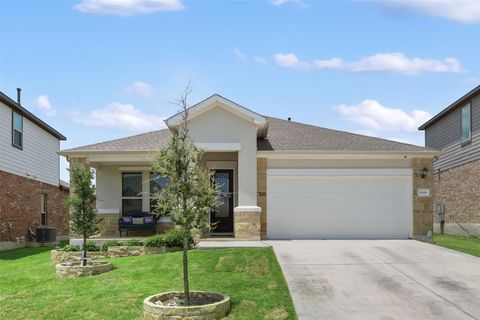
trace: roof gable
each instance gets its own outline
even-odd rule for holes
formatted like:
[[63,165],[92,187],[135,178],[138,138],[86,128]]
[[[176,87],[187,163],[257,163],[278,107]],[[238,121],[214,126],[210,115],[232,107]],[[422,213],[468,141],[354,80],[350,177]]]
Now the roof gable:
[[[193,119],[210,110],[217,107],[221,108],[247,121],[254,123],[257,127],[257,136],[260,138],[265,137],[267,132],[267,122],[265,117],[246,108],[218,94],[215,94],[187,109],[189,120]],[[165,122],[170,129],[174,128],[181,122],[183,115],[182,111],[165,120]]]

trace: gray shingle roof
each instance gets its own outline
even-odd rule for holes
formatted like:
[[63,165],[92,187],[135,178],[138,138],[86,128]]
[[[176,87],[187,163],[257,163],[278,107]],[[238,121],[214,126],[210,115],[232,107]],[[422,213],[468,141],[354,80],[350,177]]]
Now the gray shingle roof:
[[[324,128],[270,117],[266,117],[269,124],[267,139],[257,139],[257,150],[262,151],[287,150],[304,151],[398,151],[415,152],[436,151],[436,150],[413,145],[377,138]],[[103,151],[107,152],[130,151],[157,151],[166,148],[170,140],[171,132],[167,129],[155,131],[124,138],[89,145],[63,151],[65,152],[76,151]]]
[[160,130],[132,136],[98,143],[79,147],[62,151],[62,152],[79,151],[103,151],[107,152],[130,151],[156,151],[164,149],[168,146],[171,134],[169,129]]
[[412,152],[432,151],[436,150],[389,140],[324,128],[270,117],[267,117],[269,123],[267,139],[257,140],[257,148],[259,151],[282,150],[314,151],[318,150],[329,151],[408,151]]

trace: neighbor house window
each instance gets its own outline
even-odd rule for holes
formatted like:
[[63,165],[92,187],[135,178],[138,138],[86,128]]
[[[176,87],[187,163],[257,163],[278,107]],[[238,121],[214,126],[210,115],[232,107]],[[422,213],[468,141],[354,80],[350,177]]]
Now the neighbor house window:
[[142,172],[131,172],[125,173],[125,171],[122,175],[122,211],[125,216],[132,213],[142,213]]
[[41,221],[41,225],[47,225],[47,194],[41,194],[40,197],[40,207]]
[[[168,179],[164,177],[157,173],[150,172],[150,196],[151,196],[155,193],[163,189],[167,183]],[[155,206],[155,200],[150,197],[150,212],[152,212]]]
[[18,148],[23,148],[23,116],[15,112],[13,112],[12,117],[12,145]]
[[461,113],[461,141],[464,142],[471,140],[471,104],[467,104],[462,108]]

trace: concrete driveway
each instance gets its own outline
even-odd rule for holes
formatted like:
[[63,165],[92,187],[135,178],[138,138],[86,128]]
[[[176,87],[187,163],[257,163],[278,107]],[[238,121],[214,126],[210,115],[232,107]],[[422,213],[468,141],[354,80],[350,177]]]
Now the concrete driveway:
[[383,320],[402,319],[446,319],[450,320],[471,319],[480,319],[480,259],[475,257],[421,242],[410,240],[294,240],[290,241],[268,241],[273,247],[286,278],[299,319],[379,319]]

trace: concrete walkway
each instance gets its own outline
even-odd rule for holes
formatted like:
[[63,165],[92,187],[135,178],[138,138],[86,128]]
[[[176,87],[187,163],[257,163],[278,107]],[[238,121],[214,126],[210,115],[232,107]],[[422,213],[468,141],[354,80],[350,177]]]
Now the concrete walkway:
[[427,319],[444,320],[480,319],[480,259],[451,250],[420,242],[408,240],[294,240],[292,241],[266,241],[273,247],[286,278],[299,319],[379,319],[383,320],[404,319]]

